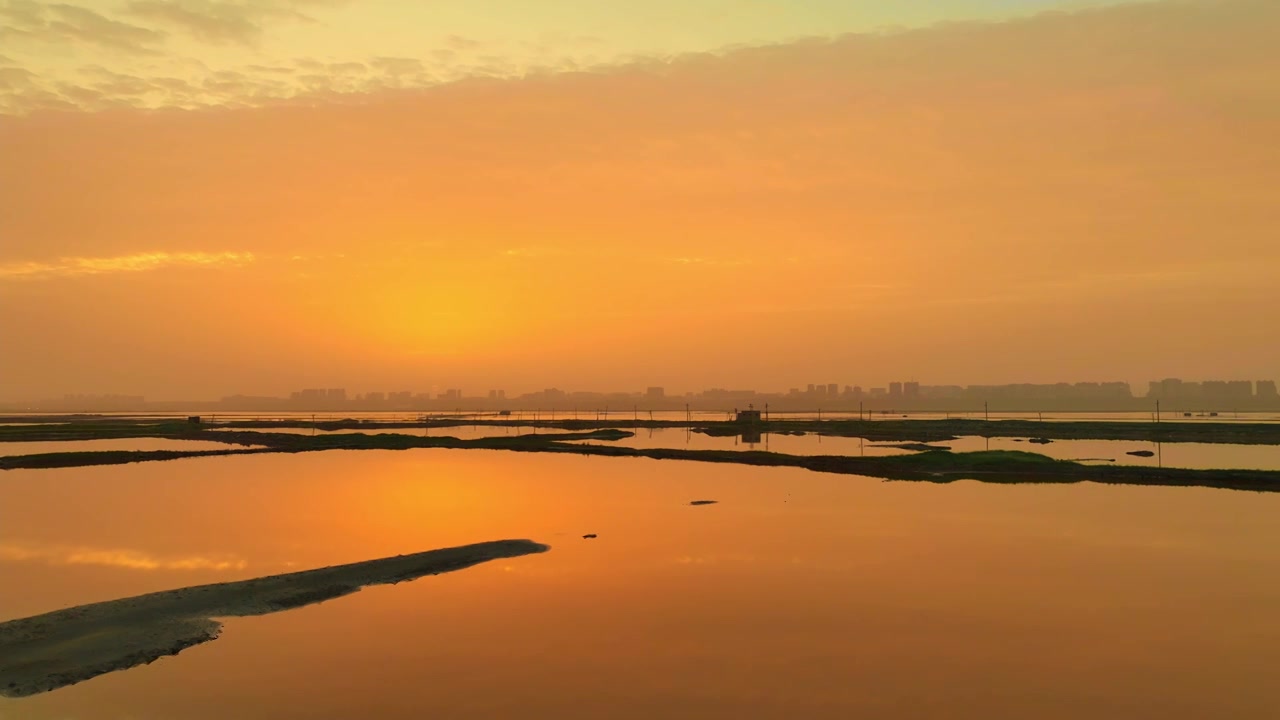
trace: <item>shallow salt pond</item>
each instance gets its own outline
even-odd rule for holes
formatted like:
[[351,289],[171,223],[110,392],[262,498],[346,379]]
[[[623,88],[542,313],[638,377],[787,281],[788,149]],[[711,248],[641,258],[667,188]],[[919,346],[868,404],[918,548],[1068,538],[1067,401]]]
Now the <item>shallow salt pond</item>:
[[[1028,438],[989,438],[968,436],[950,440],[929,441],[929,445],[948,447],[954,452],[969,452],[985,450],[1016,450],[1041,454],[1057,459],[1085,461],[1100,464],[1176,467],[1194,469],[1241,469],[1280,470],[1280,446],[1196,443],[1160,443],[1107,440],[1056,440],[1048,444],[1031,443]],[[811,433],[803,435],[764,434],[755,442],[747,442],[740,436],[716,437],[680,429],[650,429],[639,428],[634,437],[613,441],[573,441],[586,444],[607,444],[638,448],[667,448],[701,450],[758,450],[797,455],[842,455],[867,457],[912,454],[917,451],[893,447],[903,441],[868,440],[856,437],[824,436]],[[1128,455],[1132,451],[1149,451],[1156,454],[1149,458]]]
[[[519,428],[506,426],[454,426],[448,427],[416,428],[356,428],[333,430],[326,430],[307,428],[206,428],[215,431],[255,432],[322,436],[326,435],[359,434],[377,435],[384,434],[395,434],[419,437],[454,437],[460,439],[475,439],[493,437],[505,437],[523,434],[533,434],[533,428],[523,427]],[[548,431],[544,430],[540,432],[568,432],[566,431]]]
[[1080,717],[1175,720],[1278,717],[1280,693],[1272,672],[1280,663],[1280,495],[1191,488],[890,482],[794,469],[491,451],[423,449],[238,456],[132,465],[0,472],[0,621],[90,602],[497,539],[526,537],[553,546],[544,554],[499,561],[261,617],[228,619],[221,638],[153,663],[26,699],[0,700],[0,718],[28,720],[424,718],[915,718],[1076,720]]
[[[1141,466],[1198,469],[1235,469],[1280,470],[1280,446],[1200,443],[1161,443],[1108,440],[1055,440],[1047,444],[1030,443],[1027,439],[996,438],[963,437],[956,440],[935,443],[951,447],[953,452],[965,452],[982,450],[1018,450],[1036,453],[1063,460],[1083,460],[1098,464],[1137,465]],[[1129,456],[1130,451],[1148,451],[1155,454],[1151,457]]]
[[71,452],[182,450],[190,451],[199,450],[218,450],[244,448],[248,446],[209,441],[160,438],[113,438],[105,439],[57,441],[34,441],[0,442],[0,456]]
[[765,451],[798,455],[850,455],[883,456],[911,454],[915,451],[891,447],[855,437],[822,436],[814,434],[790,435],[771,433],[763,435],[755,442],[748,442],[740,436],[714,436],[679,428],[661,428],[653,429],[639,428],[628,432],[634,432],[635,436],[613,441],[591,440],[569,441],[578,444],[611,445],[645,449],[663,448],[698,450]]

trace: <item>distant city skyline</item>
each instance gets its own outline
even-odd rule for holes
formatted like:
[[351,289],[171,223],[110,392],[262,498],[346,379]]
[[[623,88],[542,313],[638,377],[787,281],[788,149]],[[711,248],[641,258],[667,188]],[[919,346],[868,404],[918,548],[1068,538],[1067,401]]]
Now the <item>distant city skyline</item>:
[[150,399],[143,395],[73,394],[22,402],[0,399],[0,408],[90,409],[94,408],[139,409],[150,406],[198,407],[217,406],[233,409],[261,409],[394,410],[471,408],[476,409],[600,407],[614,401],[616,407],[677,408],[683,403],[720,409],[774,401],[781,407],[813,409],[869,405],[876,408],[949,408],[994,402],[1022,408],[1040,404],[1047,409],[1058,407],[1130,408],[1138,401],[1165,401],[1170,408],[1223,407],[1236,403],[1247,407],[1280,405],[1280,397],[1275,380],[1190,380],[1167,378],[1149,381],[1138,390],[1124,381],[945,385],[915,381],[893,381],[880,385],[811,383],[782,390],[713,387],[695,391],[669,391],[663,385],[624,390],[577,390],[554,387],[510,393],[503,387],[466,392],[463,388],[348,391],[345,387],[305,388],[282,395],[233,394],[218,398]]

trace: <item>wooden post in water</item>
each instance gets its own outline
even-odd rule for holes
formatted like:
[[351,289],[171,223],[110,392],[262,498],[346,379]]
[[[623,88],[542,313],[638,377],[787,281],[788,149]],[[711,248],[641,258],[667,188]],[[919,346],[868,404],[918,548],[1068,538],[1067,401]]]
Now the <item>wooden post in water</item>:
[[989,406],[987,401],[984,401],[984,422],[989,422]]

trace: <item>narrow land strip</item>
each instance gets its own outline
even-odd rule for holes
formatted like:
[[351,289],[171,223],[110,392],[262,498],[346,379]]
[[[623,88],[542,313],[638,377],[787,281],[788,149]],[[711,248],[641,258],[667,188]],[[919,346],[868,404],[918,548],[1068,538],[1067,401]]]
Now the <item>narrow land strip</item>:
[[[224,450],[69,452],[0,457],[0,470],[75,467],[225,455],[310,452],[330,450],[403,450],[413,448],[478,449],[676,460],[777,467],[795,467],[820,472],[847,474],[895,480],[946,482],[964,479],[1003,483],[1054,483],[1089,482],[1117,484],[1202,487],[1269,492],[1280,491],[1280,471],[1160,468],[1119,465],[1088,465],[1020,451],[994,451],[955,453],[939,450],[910,455],[871,457],[839,456],[806,456],[758,451],[697,450],[666,448],[634,448],[605,444],[632,435],[622,430],[606,429],[580,433],[549,433],[470,439],[389,434],[350,434],[308,435],[243,431],[204,432],[201,437],[225,436],[226,442],[267,446]],[[597,442],[564,442],[588,440]]]
[[550,547],[527,540],[502,540],[234,582],[190,587],[64,609],[37,616],[0,623],[0,696],[25,697],[68,686],[106,673],[131,668],[218,638],[222,626],[216,618],[264,615],[352,594],[367,586],[404,582],[425,576],[459,570],[488,561],[544,552]]

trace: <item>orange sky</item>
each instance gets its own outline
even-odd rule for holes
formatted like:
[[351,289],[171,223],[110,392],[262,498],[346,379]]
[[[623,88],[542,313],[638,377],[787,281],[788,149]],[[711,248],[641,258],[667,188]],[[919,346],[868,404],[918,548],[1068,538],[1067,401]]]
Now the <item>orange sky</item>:
[[855,35],[596,68],[264,102],[247,95],[238,108],[64,110],[0,116],[0,400],[97,391],[199,399],[237,392],[279,394],[314,384],[352,389],[636,389],[653,383],[677,390],[724,386],[778,389],[816,381],[871,385],[911,376],[927,384],[1188,377],[1269,378],[1279,375],[1280,161],[1280,2],[1224,0],[1216,2],[1152,2],[988,24],[951,24],[890,34]]

